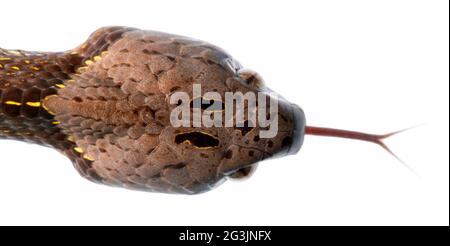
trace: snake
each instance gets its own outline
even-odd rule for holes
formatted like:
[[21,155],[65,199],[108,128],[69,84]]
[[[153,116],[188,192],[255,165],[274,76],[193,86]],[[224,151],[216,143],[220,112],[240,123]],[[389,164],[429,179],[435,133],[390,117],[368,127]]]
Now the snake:
[[[178,92],[192,93],[194,84],[200,84],[203,91],[212,91],[222,96],[229,92],[252,92],[270,96],[262,78],[255,72],[243,68],[240,63],[220,48],[203,41],[167,33],[120,26],[110,26],[101,28],[92,33],[86,41],[75,48],[62,52],[40,52],[5,49],[0,49],[0,139],[12,139],[54,148],[69,158],[80,175],[89,180],[97,183],[136,190],[180,194],[196,194],[211,190],[228,179],[242,179],[250,176],[260,161],[297,153],[302,145],[304,134],[345,137],[374,142],[384,146],[380,140],[388,135],[374,135],[306,126],[304,113],[301,108],[281,97],[276,97],[278,126],[277,134],[269,138],[260,138],[259,133],[265,127],[258,124],[228,127],[221,126],[205,127],[175,127],[170,122],[171,112],[178,106],[170,102],[171,96]],[[193,98],[189,106],[197,105]],[[201,106],[198,110],[207,110]]]

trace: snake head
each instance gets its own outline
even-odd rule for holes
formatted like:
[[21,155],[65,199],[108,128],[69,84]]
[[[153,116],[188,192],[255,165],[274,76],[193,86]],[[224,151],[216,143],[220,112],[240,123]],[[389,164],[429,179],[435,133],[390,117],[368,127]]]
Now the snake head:
[[44,100],[44,106],[54,114],[64,132],[73,140],[75,150],[65,150],[66,155],[71,156],[75,165],[83,176],[105,184],[149,191],[194,194],[206,191],[218,185],[227,177],[245,177],[255,164],[265,159],[296,153],[302,144],[305,125],[304,114],[300,108],[290,103],[267,88],[258,74],[242,68],[240,64],[220,48],[201,41],[164,33],[117,27],[102,28],[94,33],[87,42],[70,53],[83,57],[83,64],[57,94]]

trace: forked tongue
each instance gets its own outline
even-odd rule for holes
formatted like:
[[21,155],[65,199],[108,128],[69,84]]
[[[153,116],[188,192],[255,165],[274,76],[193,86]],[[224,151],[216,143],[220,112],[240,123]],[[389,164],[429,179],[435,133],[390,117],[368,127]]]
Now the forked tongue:
[[415,127],[412,127],[397,131],[385,134],[371,134],[362,132],[345,130],[339,129],[320,127],[310,126],[305,126],[305,134],[312,135],[330,137],[344,138],[364,141],[374,143],[382,147],[383,148],[399,161],[408,169],[412,172],[417,175],[415,171],[404,162],[392,151],[389,148],[383,141],[385,139],[392,136],[410,129]]

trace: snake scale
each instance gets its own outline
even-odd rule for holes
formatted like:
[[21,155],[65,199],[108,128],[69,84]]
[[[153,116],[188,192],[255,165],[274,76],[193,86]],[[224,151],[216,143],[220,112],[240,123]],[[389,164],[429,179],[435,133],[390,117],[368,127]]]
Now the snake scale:
[[202,90],[223,93],[227,91],[260,91],[262,86],[259,76],[242,68],[240,64],[221,49],[204,42],[175,35],[152,31],[146,31],[125,27],[105,27],[97,30],[81,45],[65,52],[32,52],[0,49],[0,138],[19,140],[55,148],[69,158],[78,172],[84,177],[92,181],[109,185],[148,191],[172,193],[194,194],[210,190],[218,185],[227,177],[239,178],[249,175],[258,161],[278,155],[297,152],[301,144],[304,127],[303,111],[289,103],[279,101],[279,130],[276,137],[268,139],[258,138],[258,127],[204,127],[200,128],[172,127],[169,122],[170,112],[175,106],[169,103],[169,96],[177,91],[191,92],[193,83],[201,84]]
[[[355,139],[376,143],[394,155],[382,140],[400,131],[381,135],[322,127],[306,126],[304,113],[300,108],[274,93],[264,85],[262,78],[256,73],[242,68],[240,64],[222,49],[203,41],[155,31],[147,31],[126,27],[113,26],[98,29],[80,46],[64,52],[32,52],[0,49],[0,139],[10,139],[24,141],[54,148],[69,158],[78,172],[84,177],[94,182],[138,190],[169,193],[196,194],[210,190],[228,178],[237,179],[248,177],[262,160],[297,153],[302,145],[304,134]],[[275,111],[277,131],[271,137],[262,137],[261,133],[267,131],[268,126],[250,118],[250,113],[243,118],[244,124],[238,123],[238,112],[237,105],[221,101],[230,92],[234,93],[263,95],[259,105],[244,104],[241,110],[270,118]],[[173,124],[171,112],[185,105],[189,112],[202,112],[207,115],[226,117],[229,106],[236,107],[236,114],[231,116],[231,125],[195,125],[195,117],[183,119],[182,127]],[[221,98],[208,98],[206,93],[187,102],[170,100],[178,93],[194,94],[198,84],[204,92],[213,92]],[[266,102],[276,102],[276,108]]]

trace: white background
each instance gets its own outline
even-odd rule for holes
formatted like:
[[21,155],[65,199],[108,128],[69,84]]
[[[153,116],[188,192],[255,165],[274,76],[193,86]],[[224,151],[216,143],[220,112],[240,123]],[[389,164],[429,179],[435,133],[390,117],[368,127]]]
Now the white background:
[[19,142],[0,140],[0,225],[308,225],[449,225],[449,11],[448,1],[242,1],[28,1],[3,1],[1,7],[0,44],[1,48],[47,51],[60,51],[73,48],[84,41],[96,28],[107,25],[124,25],[179,34],[208,41],[225,49],[245,66],[259,72],[265,79],[267,85],[304,109],[309,124],[383,133],[423,123],[424,125],[391,138],[387,142],[396,153],[417,172],[416,176],[376,145],[355,141],[307,136],[298,155],[262,162],[253,177],[245,182],[227,182],[215,190],[198,196],[165,195],[133,191],[90,183],[79,176],[68,159],[51,149]]

